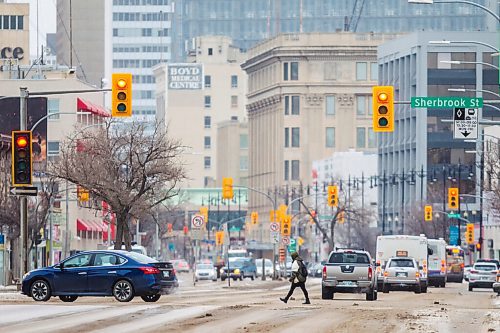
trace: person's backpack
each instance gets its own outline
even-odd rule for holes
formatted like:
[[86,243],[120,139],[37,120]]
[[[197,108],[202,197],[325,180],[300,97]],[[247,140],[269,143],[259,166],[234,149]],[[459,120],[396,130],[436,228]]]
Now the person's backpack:
[[305,266],[302,261],[299,261],[299,268],[298,273],[304,277],[305,279],[308,275],[308,271],[306,267]]

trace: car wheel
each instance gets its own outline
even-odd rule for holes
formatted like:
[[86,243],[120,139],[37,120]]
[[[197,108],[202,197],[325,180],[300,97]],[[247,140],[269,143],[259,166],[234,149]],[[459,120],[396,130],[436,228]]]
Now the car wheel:
[[69,295],[61,295],[63,296],[59,296],[59,299],[64,302],[74,302],[78,297],[79,296]]
[[155,302],[159,300],[161,296],[160,294],[156,294],[152,295],[145,295],[140,297],[146,302]]
[[212,282],[217,282],[217,279],[212,279]]
[[376,294],[375,290],[371,289],[370,288],[369,292],[366,293],[366,300],[368,301],[372,301],[376,300]]
[[254,272],[252,276],[251,277],[252,282],[256,277],[256,275]]
[[125,280],[119,280],[113,287],[113,297],[120,302],[127,302],[131,301],[134,297],[134,293],[132,284],[129,281]]
[[473,288],[470,284],[468,287],[468,291],[472,292],[473,290]]
[[326,287],[322,287],[322,299],[333,299],[334,295],[332,288]]
[[42,301],[44,302],[49,300],[51,296],[51,292],[50,287],[47,281],[43,280],[37,280],[32,283],[30,292],[32,297],[35,301]]
[[221,281],[225,281],[225,278],[221,277]]
[[427,286],[423,286],[425,287],[421,287],[421,292],[423,293],[427,293]]
[[421,292],[421,286],[419,285],[418,284],[415,288],[414,292],[417,294],[420,294]]
[[385,293],[389,293],[389,285],[383,284],[382,288],[382,292]]

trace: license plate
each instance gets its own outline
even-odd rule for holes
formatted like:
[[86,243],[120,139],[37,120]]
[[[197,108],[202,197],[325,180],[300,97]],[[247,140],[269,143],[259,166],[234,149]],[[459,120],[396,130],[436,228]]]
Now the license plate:
[[340,283],[339,281],[339,286],[355,286],[355,283],[352,281],[341,281]]
[[169,277],[169,271],[162,271],[163,277]]
[[396,275],[396,277],[407,277],[407,273],[405,272],[397,272]]
[[481,280],[489,280],[489,277],[481,277]]

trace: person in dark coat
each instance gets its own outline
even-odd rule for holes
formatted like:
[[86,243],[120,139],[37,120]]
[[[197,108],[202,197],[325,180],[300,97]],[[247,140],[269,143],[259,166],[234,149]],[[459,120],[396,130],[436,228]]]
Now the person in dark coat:
[[303,292],[305,297],[305,302],[302,304],[311,304],[308,295],[308,293],[305,287],[306,277],[300,274],[300,268],[304,266],[303,260],[299,256],[297,252],[293,252],[291,255],[293,261],[291,271],[291,277],[289,280],[291,284],[290,290],[285,298],[280,298],[280,300],[286,303],[293,293],[296,287],[300,287]]

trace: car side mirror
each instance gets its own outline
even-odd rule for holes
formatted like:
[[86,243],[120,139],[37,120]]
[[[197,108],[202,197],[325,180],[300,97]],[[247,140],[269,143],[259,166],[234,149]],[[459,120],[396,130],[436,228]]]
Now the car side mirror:
[[57,268],[62,270],[63,268],[63,264],[61,263],[58,264],[53,267],[56,268]]
[[428,249],[428,255],[433,255],[433,251],[434,253],[433,249],[429,248]]

